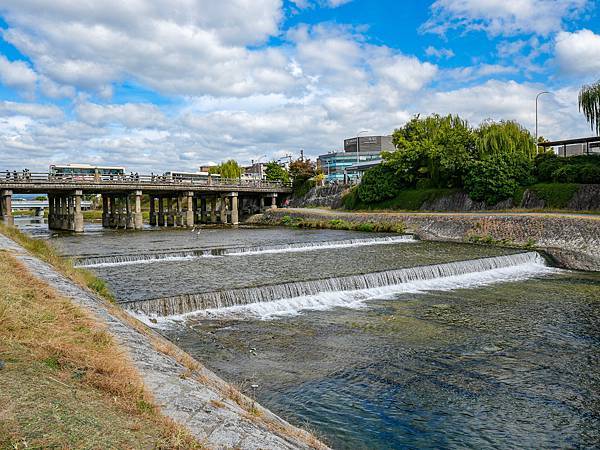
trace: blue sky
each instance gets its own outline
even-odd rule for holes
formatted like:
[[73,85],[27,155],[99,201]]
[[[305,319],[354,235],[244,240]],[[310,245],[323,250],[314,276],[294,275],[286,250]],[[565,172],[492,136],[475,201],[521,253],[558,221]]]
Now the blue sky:
[[232,157],[244,163],[298,153],[302,149],[310,156],[341,148],[342,140],[362,130],[388,134],[415,114],[458,113],[475,125],[484,120],[513,119],[533,130],[535,93],[550,90],[540,103],[540,133],[551,140],[592,134],[576,105],[579,86],[600,79],[600,16],[597,0],[438,0],[434,1],[300,0],[147,0],[80,2],[69,0],[3,0],[0,13],[0,167],[42,170],[50,163],[71,162],[118,164],[140,172],[174,169],[188,170]]

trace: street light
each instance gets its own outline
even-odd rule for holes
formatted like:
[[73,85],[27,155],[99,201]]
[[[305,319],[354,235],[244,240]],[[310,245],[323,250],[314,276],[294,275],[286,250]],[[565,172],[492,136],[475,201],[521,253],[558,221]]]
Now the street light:
[[367,130],[363,130],[357,133],[357,163],[359,163],[359,158],[360,144],[360,140],[359,138],[362,133],[366,133],[369,131]]
[[537,150],[538,142],[538,101],[539,97],[545,94],[550,94],[550,92],[546,91],[541,91],[543,92],[539,92],[536,96],[535,111],[535,140],[536,148]]

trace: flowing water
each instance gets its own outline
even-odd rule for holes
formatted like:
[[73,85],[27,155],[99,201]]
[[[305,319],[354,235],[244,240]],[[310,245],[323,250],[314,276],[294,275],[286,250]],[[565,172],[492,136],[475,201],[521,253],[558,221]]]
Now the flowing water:
[[82,236],[48,232],[41,226],[24,226],[31,234],[52,239],[62,253],[104,278],[124,306],[228,380],[235,382],[265,405],[294,424],[307,425],[335,448],[506,448],[593,448],[600,444],[600,274],[554,270],[538,253],[470,245],[414,241],[413,237],[340,231],[257,228],[151,231],[143,233],[119,232],[91,226]]

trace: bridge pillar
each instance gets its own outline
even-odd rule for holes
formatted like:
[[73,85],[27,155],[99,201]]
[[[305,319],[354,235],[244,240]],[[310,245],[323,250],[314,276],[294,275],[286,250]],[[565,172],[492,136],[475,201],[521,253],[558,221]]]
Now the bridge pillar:
[[211,201],[210,222],[214,224],[217,223],[217,219],[216,215],[217,209],[217,198],[218,197],[214,196],[211,199]]
[[131,204],[131,196],[129,193],[125,195],[126,215],[126,229],[135,229],[135,222],[134,211]]
[[134,224],[134,228],[137,230],[142,230],[143,228],[143,218],[141,208],[141,202],[142,192],[143,191],[139,190],[135,192],[135,201]]
[[149,223],[152,227],[157,225],[157,220],[155,208],[155,198],[152,194],[149,197],[150,203],[149,201],[150,208],[149,219]]
[[65,230],[72,231],[74,231],[74,208],[74,200],[73,196],[67,194],[66,199],[67,203],[66,224]]
[[276,209],[277,207],[276,198],[277,200],[277,193],[273,193],[272,195],[271,193],[271,207],[272,209]]
[[117,228],[118,227],[117,206],[117,201],[116,197],[113,195],[111,196],[110,197],[110,208],[109,223],[109,227],[113,228]]
[[161,227],[165,226],[164,202],[164,197],[160,196],[158,198],[158,207],[159,211],[158,220],[158,226],[162,226]]
[[175,226],[176,222],[173,209],[173,198],[169,196],[168,198],[167,196],[167,206],[168,208],[166,225],[169,226]]
[[107,194],[102,194],[102,226],[107,229],[110,225],[109,224],[109,198]]
[[227,200],[225,196],[220,197],[220,220],[221,224],[226,224],[227,222],[227,209],[226,200]]
[[194,198],[194,192],[188,192],[187,195],[187,201],[186,222],[186,226],[189,228],[194,226],[194,210],[193,206]]
[[194,223],[198,224],[202,223],[201,218],[201,212],[198,206],[198,197],[193,196],[192,201],[192,206],[194,219]]
[[2,218],[4,223],[9,226],[14,226],[14,218],[12,212],[12,190],[2,190],[1,193],[1,205],[0,209],[2,212]]
[[73,219],[72,218],[73,226],[73,232],[84,232],[84,222],[82,210],[81,206],[82,198],[82,190],[76,190],[72,199],[74,204]]
[[229,194],[230,195],[231,215],[231,224],[234,225],[238,225],[239,223],[239,215],[238,196],[238,192],[234,192]]
[[265,199],[261,194],[259,202],[260,210],[261,213],[264,212],[265,208]]
[[183,212],[183,208],[182,195],[178,194],[176,198],[176,226],[184,226]]
[[207,223],[207,199],[205,195],[202,195],[200,203],[200,218],[199,223],[203,224]]
[[126,197],[120,196],[122,197],[117,197],[118,205],[117,212],[118,210],[118,227],[120,228],[127,229],[128,216],[128,212],[129,206]]

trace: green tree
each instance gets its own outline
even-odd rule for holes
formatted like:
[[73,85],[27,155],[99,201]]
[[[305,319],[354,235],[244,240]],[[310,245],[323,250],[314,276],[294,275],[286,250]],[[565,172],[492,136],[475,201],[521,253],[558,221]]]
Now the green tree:
[[214,174],[220,174],[221,178],[233,179],[240,178],[243,172],[243,168],[235,160],[231,159],[229,160],[209,169],[209,173]]
[[292,179],[292,186],[295,196],[303,196],[309,189],[313,187],[315,183],[311,180],[316,174],[316,168],[314,163],[308,159],[297,159],[299,160],[292,161],[289,166],[289,175]]
[[267,181],[280,181],[288,184],[290,178],[288,173],[286,169],[279,164],[277,161],[272,161],[266,164],[265,172],[265,176]]
[[398,193],[401,186],[401,179],[395,172],[393,168],[385,164],[381,164],[367,170],[363,176],[360,184],[357,189],[357,193],[361,201],[368,203],[374,203],[395,197]]
[[442,116],[435,114],[424,118],[417,116],[413,117],[407,124],[393,133],[393,142],[397,150],[393,152],[385,152],[383,156],[388,162],[390,167],[393,167],[403,183],[410,186],[451,187],[462,186],[464,176],[469,163],[474,157],[475,149],[473,132],[467,122],[456,115]]
[[600,135],[600,80],[590,85],[584,85],[580,91],[578,96],[579,110],[583,112],[592,129],[596,131],[596,134]]

